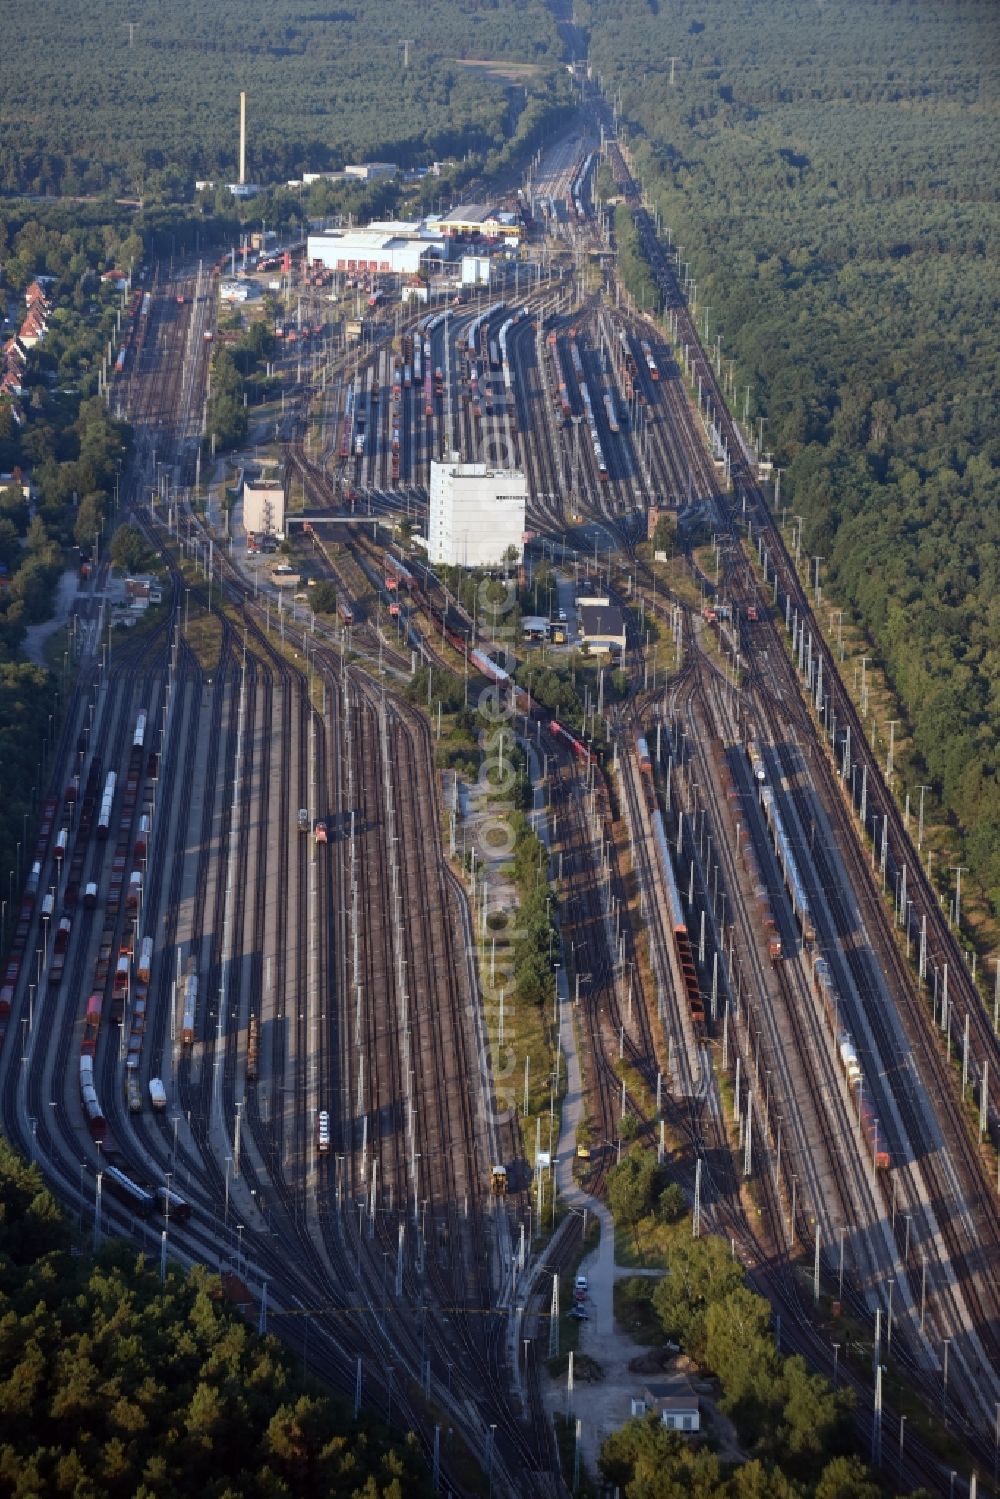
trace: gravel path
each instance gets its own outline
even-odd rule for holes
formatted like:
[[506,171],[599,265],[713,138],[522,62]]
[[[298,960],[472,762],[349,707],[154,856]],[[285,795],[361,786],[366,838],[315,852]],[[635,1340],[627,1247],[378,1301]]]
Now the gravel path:
[[57,586],[54,612],[48,621],[28,626],[22,649],[28,660],[41,666],[46,666],[43,648],[45,641],[65,624],[71,613],[77,596],[78,576],[76,570],[67,570],[62,575]]

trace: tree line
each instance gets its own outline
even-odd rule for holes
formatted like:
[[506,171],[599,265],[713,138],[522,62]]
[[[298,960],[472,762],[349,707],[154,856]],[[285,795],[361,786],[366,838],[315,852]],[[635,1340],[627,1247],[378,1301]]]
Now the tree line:
[[275,1336],[259,1337],[224,1295],[220,1279],[199,1266],[186,1273],[170,1264],[165,1281],[143,1254],[121,1241],[107,1241],[97,1253],[82,1250],[37,1169],[0,1140],[0,1408],[5,1413],[0,1440],[0,1492],[26,1496],[86,1495],[214,1499],[306,1499],[312,1495],[395,1499],[431,1492],[422,1456],[412,1436],[392,1445],[366,1421],[358,1423],[300,1371]]
[[[698,318],[732,364],[733,405],[742,417],[748,386],[750,422],[782,470],[781,502],[804,519],[804,549],[822,556],[825,591],[859,623],[877,651],[912,729],[911,782],[932,782],[978,889],[1000,909],[1000,506],[995,261],[1000,228],[997,175],[983,171],[992,131],[988,62],[1000,40],[1000,13],[984,0],[953,8],[916,0],[904,10],[880,0],[834,0],[804,17],[791,0],[765,0],[740,10],[720,0],[677,0],[661,8],[635,0],[581,0],[595,64],[620,103],[640,175],[697,287]],[[627,257],[634,243],[620,212],[615,223]]]

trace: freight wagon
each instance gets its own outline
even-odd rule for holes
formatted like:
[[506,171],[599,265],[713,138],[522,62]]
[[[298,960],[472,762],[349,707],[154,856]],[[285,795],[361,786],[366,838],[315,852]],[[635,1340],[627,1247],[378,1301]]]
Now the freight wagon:
[[198,994],[198,978],[196,973],[189,973],[184,983],[182,1024],[181,1031],[181,1043],[188,1046],[193,1045],[196,1019]]
[[144,984],[149,984],[154,947],[152,936],[147,936],[142,939],[136,977]]
[[668,915],[674,939],[675,949],[691,1017],[696,1026],[704,1026],[704,1007],[696,970],[691,943],[661,812],[657,809],[651,820],[655,846],[667,893]]
[[96,832],[98,839],[104,839],[108,837],[117,777],[115,771],[109,771],[106,778]]

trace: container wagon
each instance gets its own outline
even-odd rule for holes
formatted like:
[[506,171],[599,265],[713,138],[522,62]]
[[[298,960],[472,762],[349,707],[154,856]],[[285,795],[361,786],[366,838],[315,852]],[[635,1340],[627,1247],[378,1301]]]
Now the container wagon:
[[113,985],[113,996],[124,1000],[129,985],[132,952],[128,947],[123,945],[120,949],[114,972]]
[[109,771],[106,778],[97,825],[96,832],[98,839],[104,839],[108,837],[117,777],[115,771]]
[[259,1024],[256,1014],[251,1014],[249,1019],[248,1032],[246,1071],[247,1081],[257,1081],[259,1062]]
[[150,831],[150,814],[143,814],[140,818],[134,848],[135,859],[146,859],[148,852],[148,843]]
[[181,1044],[189,1046],[193,1044],[197,1008],[198,988],[198,978],[196,973],[190,973],[185,980],[181,1036]]
[[103,1142],[106,1134],[106,1121],[98,1099],[94,1082],[94,1057],[88,1054],[81,1054],[79,1066],[81,1103],[88,1129],[95,1142]]
[[142,939],[136,977],[144,984],[149,984],[154,946],[152,937],[147,936]]

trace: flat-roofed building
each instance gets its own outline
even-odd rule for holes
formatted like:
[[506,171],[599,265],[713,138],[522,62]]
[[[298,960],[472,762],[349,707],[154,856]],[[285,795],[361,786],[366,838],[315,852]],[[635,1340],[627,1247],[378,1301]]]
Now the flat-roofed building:
[[385,162],[368,162],[356,164],[347,164],[344,169],[345,176],[363,181],[390,180],[397,176],[399,169],[396,164]]
[[517,470],[492,468],[483,463],[459,463],[456,458],[452,463],[432,461],[428,529],[428,553],[430,562],[463,567],[497,567],[506,563],[511,556],[519,560],[523,552],[527,487],[526,475]]
[[396,232],[394,228],[381,228],[373,225],[366,229],[310,235],[307,241],[307,258],[310,264],[320,263],[329,269],[348,273],[389,274],[413,275],[419,272],[427,261],[447,259],[447,246],[443,238],[427,236],[421,233]]
[[283,536],[285,529],[285,495],[283,482],[256,480],[245,480],[243,487],[243,524],[246,532],[255,535]]

